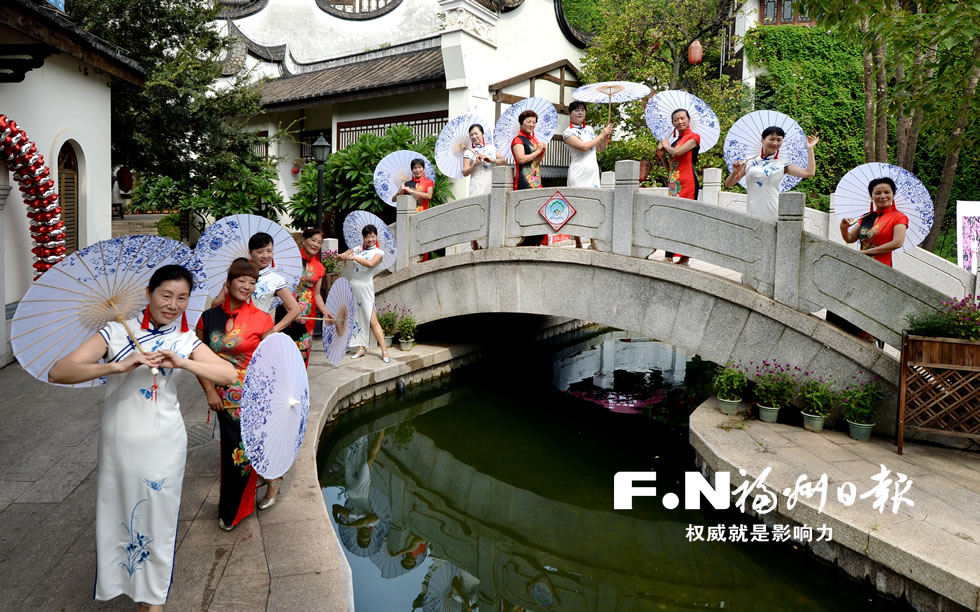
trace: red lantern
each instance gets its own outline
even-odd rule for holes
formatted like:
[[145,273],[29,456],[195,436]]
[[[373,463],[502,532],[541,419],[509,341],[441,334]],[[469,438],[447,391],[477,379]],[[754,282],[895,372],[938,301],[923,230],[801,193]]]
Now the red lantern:
[[696,39],[691,44],[688,51],[689,64],[696,65],[701,63],[703,55],[703,49],[701,43]]
[[294,164],[294,165],[291,170],[292,174],[296,175],[300,173],[300,168],[299,166]]

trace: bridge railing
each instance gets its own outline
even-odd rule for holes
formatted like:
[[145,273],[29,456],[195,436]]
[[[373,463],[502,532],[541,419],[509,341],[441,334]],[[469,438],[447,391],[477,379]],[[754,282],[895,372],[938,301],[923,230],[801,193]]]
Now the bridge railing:
[[[830,215],[805,208],[805,194],[793,192],[780,194],[778,222],[772,223],[744,213],[744,197],[720,190],[720,170],[708,168],[699,201],[670,197],[661,189],[639,189],[639,163],[634,161],[619,161],[614,176],[604,173],[603,188],[557,188],[577,211],[560,232],[598,240],[601,250],[630,257],[645,258],[656,248],[669,250],[738,272],[758,293],[805,313],[827,308],[896,347],[908,314],[936,308],[943,299],[975,291],[977,277],[929,253],[896,254],[897,269],[885,266],[837,240],[827,240],[838,233]],[[396,236],[399,245],[396,272],[412,265],[424,253],[479,239],[489,248],[513,246],[526,236],[553,232],[538,212],[556,188],[513,191],[513,167],[494,167],[491,194],[462,199],[417,214],[413,197],[399,197]],[[916,272],[917,279],[903,273],[903,269]]]

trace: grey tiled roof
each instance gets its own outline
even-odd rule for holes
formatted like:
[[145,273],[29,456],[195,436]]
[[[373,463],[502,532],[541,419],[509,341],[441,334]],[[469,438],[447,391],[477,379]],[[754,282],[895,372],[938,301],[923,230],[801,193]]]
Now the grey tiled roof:
[[219,11],[217,17],[220,19],[236,19],[246,17],[255,13],[263,9],[268,4],[268,0],[221,0],[219,4]]
[[441,50],[434,48],[358,62],[306,73],[273,79],[266,82],[263,88],[262,103],[265,106],[348,95],[371,90],[413,84],[440,84],[444,87],[445,75]]

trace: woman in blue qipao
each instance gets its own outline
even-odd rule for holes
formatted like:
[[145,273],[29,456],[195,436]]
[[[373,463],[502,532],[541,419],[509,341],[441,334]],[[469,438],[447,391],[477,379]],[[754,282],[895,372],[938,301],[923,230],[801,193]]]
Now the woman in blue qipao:
[[177,399],[176,369],[183,369],[221,385],[237,379],[233,365],[217,356],[189,330],[184,314],[193,284],[192,274],[179,265],[167,265],[153,272],[146,291],[148,304],[141,317],[134,317],[127,322],[146,354],[137,350],[123,323],[111,322],[51,368],[47,379],[54,384],[76,384],[106,376],[106,396],[100,434],[96,519],[97,575],[94,599],[108,600],[124,594],[138,603],[138,610],[161,610],[167,598],[172,580],[179,509],[187,442],[184,424]]

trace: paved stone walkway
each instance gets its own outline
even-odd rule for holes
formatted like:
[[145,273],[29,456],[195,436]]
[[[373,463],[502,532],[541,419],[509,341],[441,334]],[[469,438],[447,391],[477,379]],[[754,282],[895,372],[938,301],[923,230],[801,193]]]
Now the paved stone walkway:
[[[906,576],[972,611],[980,609],[980,454],[941,448],[906,441],[903,455],[897,455],[892,441],[878,438],[858,443],[839,431],[810,432],[797,427],[721,415],[713,398],[692,413],[690,424],[690,441],[710,472],[730,471],[733,489],[744,480],[737,471],[745,468],[749,479],[756,479],[767,466],[773,468],[765,483],[777,491],[793,487],[798,475],[807,474],[811,483],[826,473],[830,484],[824,511],[818,514],[818,498],[802,499],[790,510],[785,495],[780,495],[777,513],[803,525],[833,527],[833,540],[847,549],[813,546],[813,551],[859,579],[868,579],[880,589],[897,597],[905,597],[922,610],[938,609],[936,600],[901,578]],[[905,497],[914,501],[914,508],[903,504],[897,513],[893,513],[890,499],[883,513],[872,507],[873,497],[857,499],[849,507],[837,501],[837,488],[844,482],[854,483],[860,496],[876,483],[870,478],[879,472],[881,464],[890,470],[893,482],[900,471],[914,481]]]
[[[364,387],[386,381],[393,388],[396,379],[459,357],[473,347],[443,347],[418,345],[408,354],[392,348],[392,363],[384,364],[371,348],[369,356],[355,361],[346,358],[339,368],[328,365],[321,354],[314,352],[309,371],[313,404],[307,438],[295,465],[285,477],[279,504],[268,512],[254,513],[228,534],[217,527],[218,475],[218,441],[210,439],[205,400],[196,380],[182,372],[179,397],[191,447],[188,453],[178,527],[178,545],[173,584],[166,609],[171,610],[261,611],[266,610],[352,610],[349,568],[330,522],[317,479],[314,448],[323,422],[336,400]],[[135,606],[126,596],[99,603],[92,599],[95,575],[95,506],[99,432],[104,389],[65,389],[39,382],[15,364],[0,369],[0,464],[6,467],[0,474],[0,610],[133,610]],[[368,399],[366,393],[357,392],[357,401]]]

